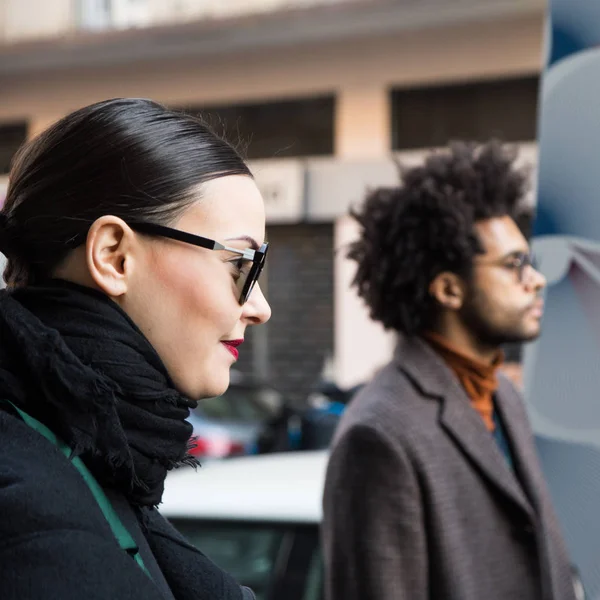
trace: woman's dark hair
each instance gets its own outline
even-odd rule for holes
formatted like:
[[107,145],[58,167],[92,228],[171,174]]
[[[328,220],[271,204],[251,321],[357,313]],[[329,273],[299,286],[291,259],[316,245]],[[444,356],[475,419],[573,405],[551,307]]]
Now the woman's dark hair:
[[429,293],[430,282],[441,272],[452,271],[468,279],[471,272],[473,257],[483,250],[475,235],[473,224],[484,219],[505,216],[517,217],[519,205],[526,191],[527,171],[515,168],[516,152],[495,141],[482,145],[460,142],[452,143],[448,149],[432,153],[423,165],[403,172],[402,186],[391,189],[378,189],[369,194],[362,209],[351,213],[361,227],[360,239],[349,247],[348,257],[356,261],[358,266],[353,283],[368,306],[372,318],[382,323],[386,328],[410,335],[419,333],[434,324],[436,303]]
[[78,242],[83,242],[90,225],[101,216],[109,214],[126,220],[149,221],[166,224],[172,222],[198,198],[197,186],[212,179],[230,175],[252,175],[242,158],[232,146],[216,135],[198,118],[171,110],[147,99],[112,99],[80,109],[57,122],[20,150],[13,161],[5,204],[0,214],[0,249],[9,259],[3,276],[9,288],[33,284],[49,276]]

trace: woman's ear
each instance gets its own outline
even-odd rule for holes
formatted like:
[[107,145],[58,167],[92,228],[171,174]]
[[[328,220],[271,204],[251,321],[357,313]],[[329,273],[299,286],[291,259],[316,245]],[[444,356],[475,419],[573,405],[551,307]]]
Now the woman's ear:
[[103,216],[93,223],[88,233],[86,244],[86,262],[89,273],[94,283],[99,289],[112,298],[118,298],[127,292],[134,263],[135,263],[134,252],[136,241],[135,235],[129,226],[120,218],[113,216]]
[[464,284],[460,277],[454,273],[450,272],[442,272],[430,283],[429,290],[431,296],[435,298],[441,307],[450,310],[456,311],[461,309],[464,303],[465,293]]

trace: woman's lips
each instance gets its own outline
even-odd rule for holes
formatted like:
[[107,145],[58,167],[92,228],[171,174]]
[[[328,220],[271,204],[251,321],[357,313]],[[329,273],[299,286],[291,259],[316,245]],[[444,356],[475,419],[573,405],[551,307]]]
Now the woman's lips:
[[244,340],[243,339],[239,340],[227,340],[221,342],[230,353],[234,356],[235,360],[238,360],[239,356],[239,352],[237,348],[242,344]]

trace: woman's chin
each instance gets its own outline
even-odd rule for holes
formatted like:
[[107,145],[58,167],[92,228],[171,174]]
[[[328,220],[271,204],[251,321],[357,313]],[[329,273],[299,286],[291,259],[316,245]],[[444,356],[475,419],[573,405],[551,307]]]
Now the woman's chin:
[[199,395],[199,399],[210,398],[223,395],[228,389],[230,382],[230,374],[228,369],[221,377],[217,377],[215,373],[211,374],[212,376],[209,381],[202,382],[203,391]]
[[183,396],[196,401],[201,401],[202,399],[211,398],[223,395],[228,388],[230,383],[230,374],[229,369],[216,369],[207,373],[200,379],[198,378],[194,381],[185,381],[174,379],[175,387]]

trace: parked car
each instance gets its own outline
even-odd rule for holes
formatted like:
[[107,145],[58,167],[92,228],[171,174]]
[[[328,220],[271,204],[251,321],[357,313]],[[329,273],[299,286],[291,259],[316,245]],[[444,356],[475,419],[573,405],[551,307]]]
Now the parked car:
[[191,453],[202,459],[222,458],[246,454],[252,451],[264,423],[280,410],[282,400],[280,394],[271,388],[245,377],[237,371],[232,371],[230,386],[224,395],[200,401],[196,409],[192,410],[188,421],[192,424],[195,441]]
[[242,584],[251,587],[259,600],[322,600],[324,596],[322,556],[319,543],[319,526],[322,516],[321,501],[328,455],[325,451],[299,452],[251,456],[211,462],[197,471],[186,469],[172,472],[167,478],[161,511],[184,536],[217,564],[233,575]]
[[333,382],[325,380],[319,382],[306,400],[304,406],[300,407],[282,403],[280,410],[270,419],[265,422],[260,432],[256,446],[256,454],[302,450],[315,450],[328,448],[333,438],[336,428],[347,405],[361,388],[363,384],[343,389]]
[[[166,481],[161,512],[189,541],[242,584],[252,588],[258,600],[324,600],[324,569],[319,533],[322,516],[322,499],[328,455],[328,451],[316,450],[240,457],[225,461],[214,461],[198,470],[184,469],[171,472]],[[577,600],[585,600],[586,596],[578,571],[572,567]]]

